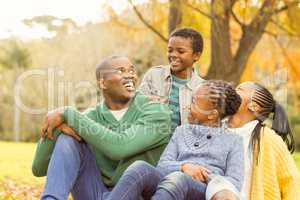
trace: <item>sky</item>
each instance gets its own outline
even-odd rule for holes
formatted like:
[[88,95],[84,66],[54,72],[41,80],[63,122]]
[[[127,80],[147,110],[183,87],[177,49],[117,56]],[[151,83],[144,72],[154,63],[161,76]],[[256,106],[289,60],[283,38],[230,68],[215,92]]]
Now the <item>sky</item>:
[[[21,22],[24,19],[29,19],[35,16],[47,15],[51,15],[62,18],[70,18],[80,25],[82,25],[88,22],[95,22],[103,20],[105,13],[103,7],[104,3],[107,2],[117,11],[121,11],[125,9],[128,5],[127,0],[56,0],[2,0],[0,3],[0,39],[7,38],[12,36],[21,38],[22,39],[31,39],[43,37],[52,37],[54,33],[49,33],[44,26],[37,26],[30,28]],[[136,0],[139,2],[145,2],[145,0]]]

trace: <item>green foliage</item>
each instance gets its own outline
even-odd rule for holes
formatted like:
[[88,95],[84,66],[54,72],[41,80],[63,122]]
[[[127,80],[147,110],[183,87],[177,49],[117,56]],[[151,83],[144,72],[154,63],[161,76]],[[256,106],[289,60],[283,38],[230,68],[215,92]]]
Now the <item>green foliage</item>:
[[31,64],[31,59],[30,54],[27,48],[24,47],[24,44],[23,44],[19,41],[15,39],[13,39],[7,42],[7,46],[5,47],[0,48],[0,51],[2,51],[2,55],[0,58],[0,64],[3,68],[10,69],[16,69],[21,68],[25,69],[29,67]]

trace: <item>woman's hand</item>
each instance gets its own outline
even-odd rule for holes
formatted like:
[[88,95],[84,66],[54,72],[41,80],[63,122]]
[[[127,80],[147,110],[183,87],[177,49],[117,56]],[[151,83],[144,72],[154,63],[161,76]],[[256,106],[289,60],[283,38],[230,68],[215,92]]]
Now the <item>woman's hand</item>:
[[181,171],[190,176],[194,179],[198,181],[204,182],[208,182],[209,178],[209,174],[212,172],[210,170],[200,165],[193,164],[189,163],[186,163],[181,166]]

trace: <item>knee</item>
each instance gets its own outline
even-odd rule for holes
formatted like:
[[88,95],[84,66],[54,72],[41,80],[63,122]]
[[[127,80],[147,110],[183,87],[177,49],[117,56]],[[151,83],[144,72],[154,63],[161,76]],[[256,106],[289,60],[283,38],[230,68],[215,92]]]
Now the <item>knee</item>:
[[188,188],[188,176],[182,172],[177,171],[177,172],[170,173],[169,175],[165,176],[164,180],[162,182],[161,186],[164,187],[181,188],[181,189]]
[[126,171],[126,174],[130,174],[131,176],[133,175],[141,177],[141,176],[145,176],[149,171],[149,169],[155,168],[153,166],[146,162],[141,160],[137,160],[139,161],[136,161],[129,166]]
[[185,173],[178,171],[171,173],[165,177],[168,180],[175,183],[185,183],[187,178],[187,175]]
[[77,149],[78,143],[75,139],[70,136],[69,136],[62,134],[60,135],[59,135],[55,144],[55,149],[56,149],[62,154],[67,154],[67,155],[76,150],[74,149]]
[[210,199],[213,200],[239,200],[239,198],[231,191],[227,190],[223,190],[218,192]]

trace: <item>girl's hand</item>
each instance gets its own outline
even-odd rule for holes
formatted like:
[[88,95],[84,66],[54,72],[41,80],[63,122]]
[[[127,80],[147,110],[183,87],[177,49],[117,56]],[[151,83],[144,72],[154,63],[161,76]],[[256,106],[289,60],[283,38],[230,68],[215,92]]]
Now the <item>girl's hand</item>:
[[194,179],[198,181],[204,182],[208,182],[209,178],[209,176],[211,173],[212,172],[208,169],[200,165],[193,164],[189,163],[186,163],[181,166],[181,170],[186,174],[190,176]]

